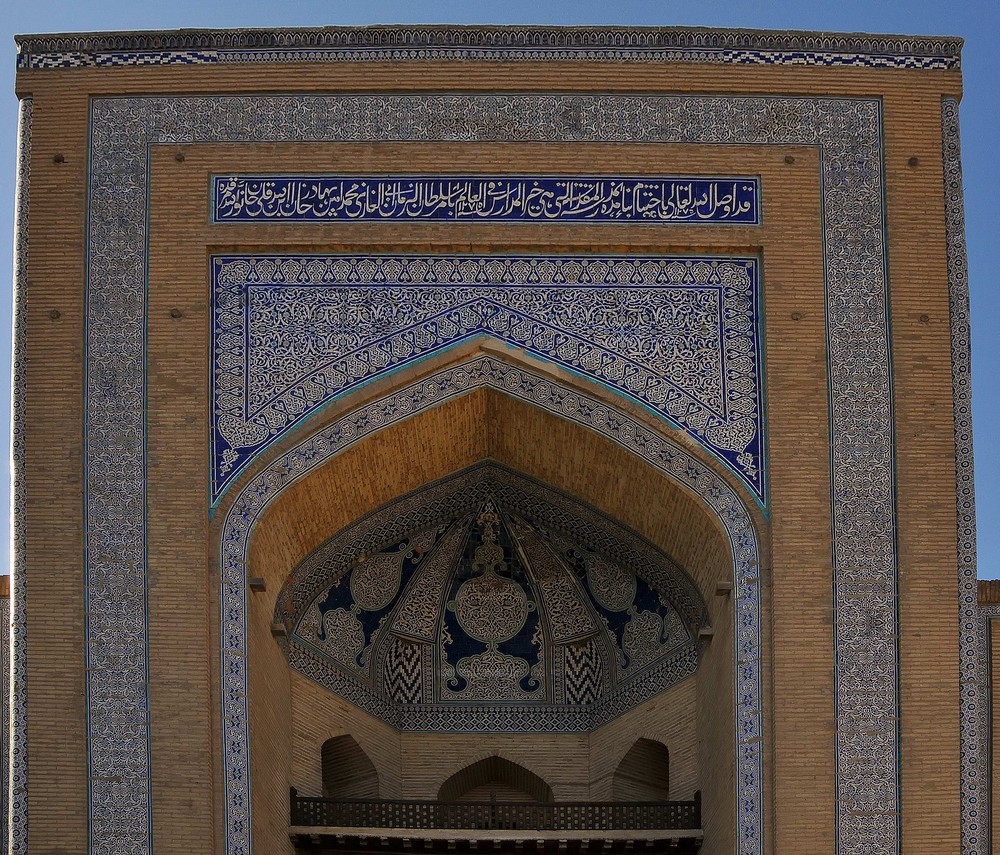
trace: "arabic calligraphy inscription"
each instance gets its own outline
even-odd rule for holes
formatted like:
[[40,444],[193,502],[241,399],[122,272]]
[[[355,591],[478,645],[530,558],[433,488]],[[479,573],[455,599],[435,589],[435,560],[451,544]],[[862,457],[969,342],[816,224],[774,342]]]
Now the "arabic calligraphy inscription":
[[574,221],[676,223],[701,223],[759,225],[759,180],[754,177],[705,178],[687,177],[423,177],[243,175],[213,177],[213,215],[215,222],[296,221],[382,221],[407,220],[460,221]]

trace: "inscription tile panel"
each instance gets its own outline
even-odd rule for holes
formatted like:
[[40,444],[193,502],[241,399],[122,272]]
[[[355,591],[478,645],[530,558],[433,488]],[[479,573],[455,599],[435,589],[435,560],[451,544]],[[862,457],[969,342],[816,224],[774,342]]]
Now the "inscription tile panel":
[[753,177],[736,178],[584,176],[544,177],[491,176],[487,177],[433,176],[236,176],[213,176],[213,219],[217,222],[262,222],[387,221],[612,222],[759,225],[759,180]]

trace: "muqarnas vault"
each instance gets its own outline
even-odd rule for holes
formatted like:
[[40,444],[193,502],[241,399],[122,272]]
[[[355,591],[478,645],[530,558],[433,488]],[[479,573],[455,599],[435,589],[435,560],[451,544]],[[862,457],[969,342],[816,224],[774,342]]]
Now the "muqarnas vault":
[[992,588],[976,589],[967,293],[958,127],[960,39],[669,29],[379,27],[340,29],[31,36],[19,38],[13,441],[14,554],[4,799],[7,852],[256,853],[454,851],[987,854],[992,833]]

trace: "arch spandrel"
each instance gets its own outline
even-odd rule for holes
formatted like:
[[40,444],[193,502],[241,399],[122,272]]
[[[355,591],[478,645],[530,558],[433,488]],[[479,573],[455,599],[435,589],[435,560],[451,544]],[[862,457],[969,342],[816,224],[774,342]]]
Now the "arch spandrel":
[[437,254],[316,254],[220,255],[212,257],[212,499],[213,505],[246,465],[298,423],[355,389],[470,341],[489,338],[602,385],[620,398],[634,402],[687,435],[728,467],[762,503],[765,495],[761,350],[757,258],[623,254]]

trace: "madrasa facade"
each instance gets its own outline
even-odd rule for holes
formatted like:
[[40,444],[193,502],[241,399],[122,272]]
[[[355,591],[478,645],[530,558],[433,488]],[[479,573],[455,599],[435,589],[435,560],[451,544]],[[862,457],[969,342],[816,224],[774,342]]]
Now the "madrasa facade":
[[13,571],[4,655],[3,855],[297,855],[301,853],[702,853],[706,855],[988,855],[993,832],[992,619],[1000,615],[1000,587],[976,582],[970,399],[969,308],[958,127],[960,39],[718,30],[389,26],[276,31],[186,31],[18,37],[19,113],[15,232],[13,415]]

